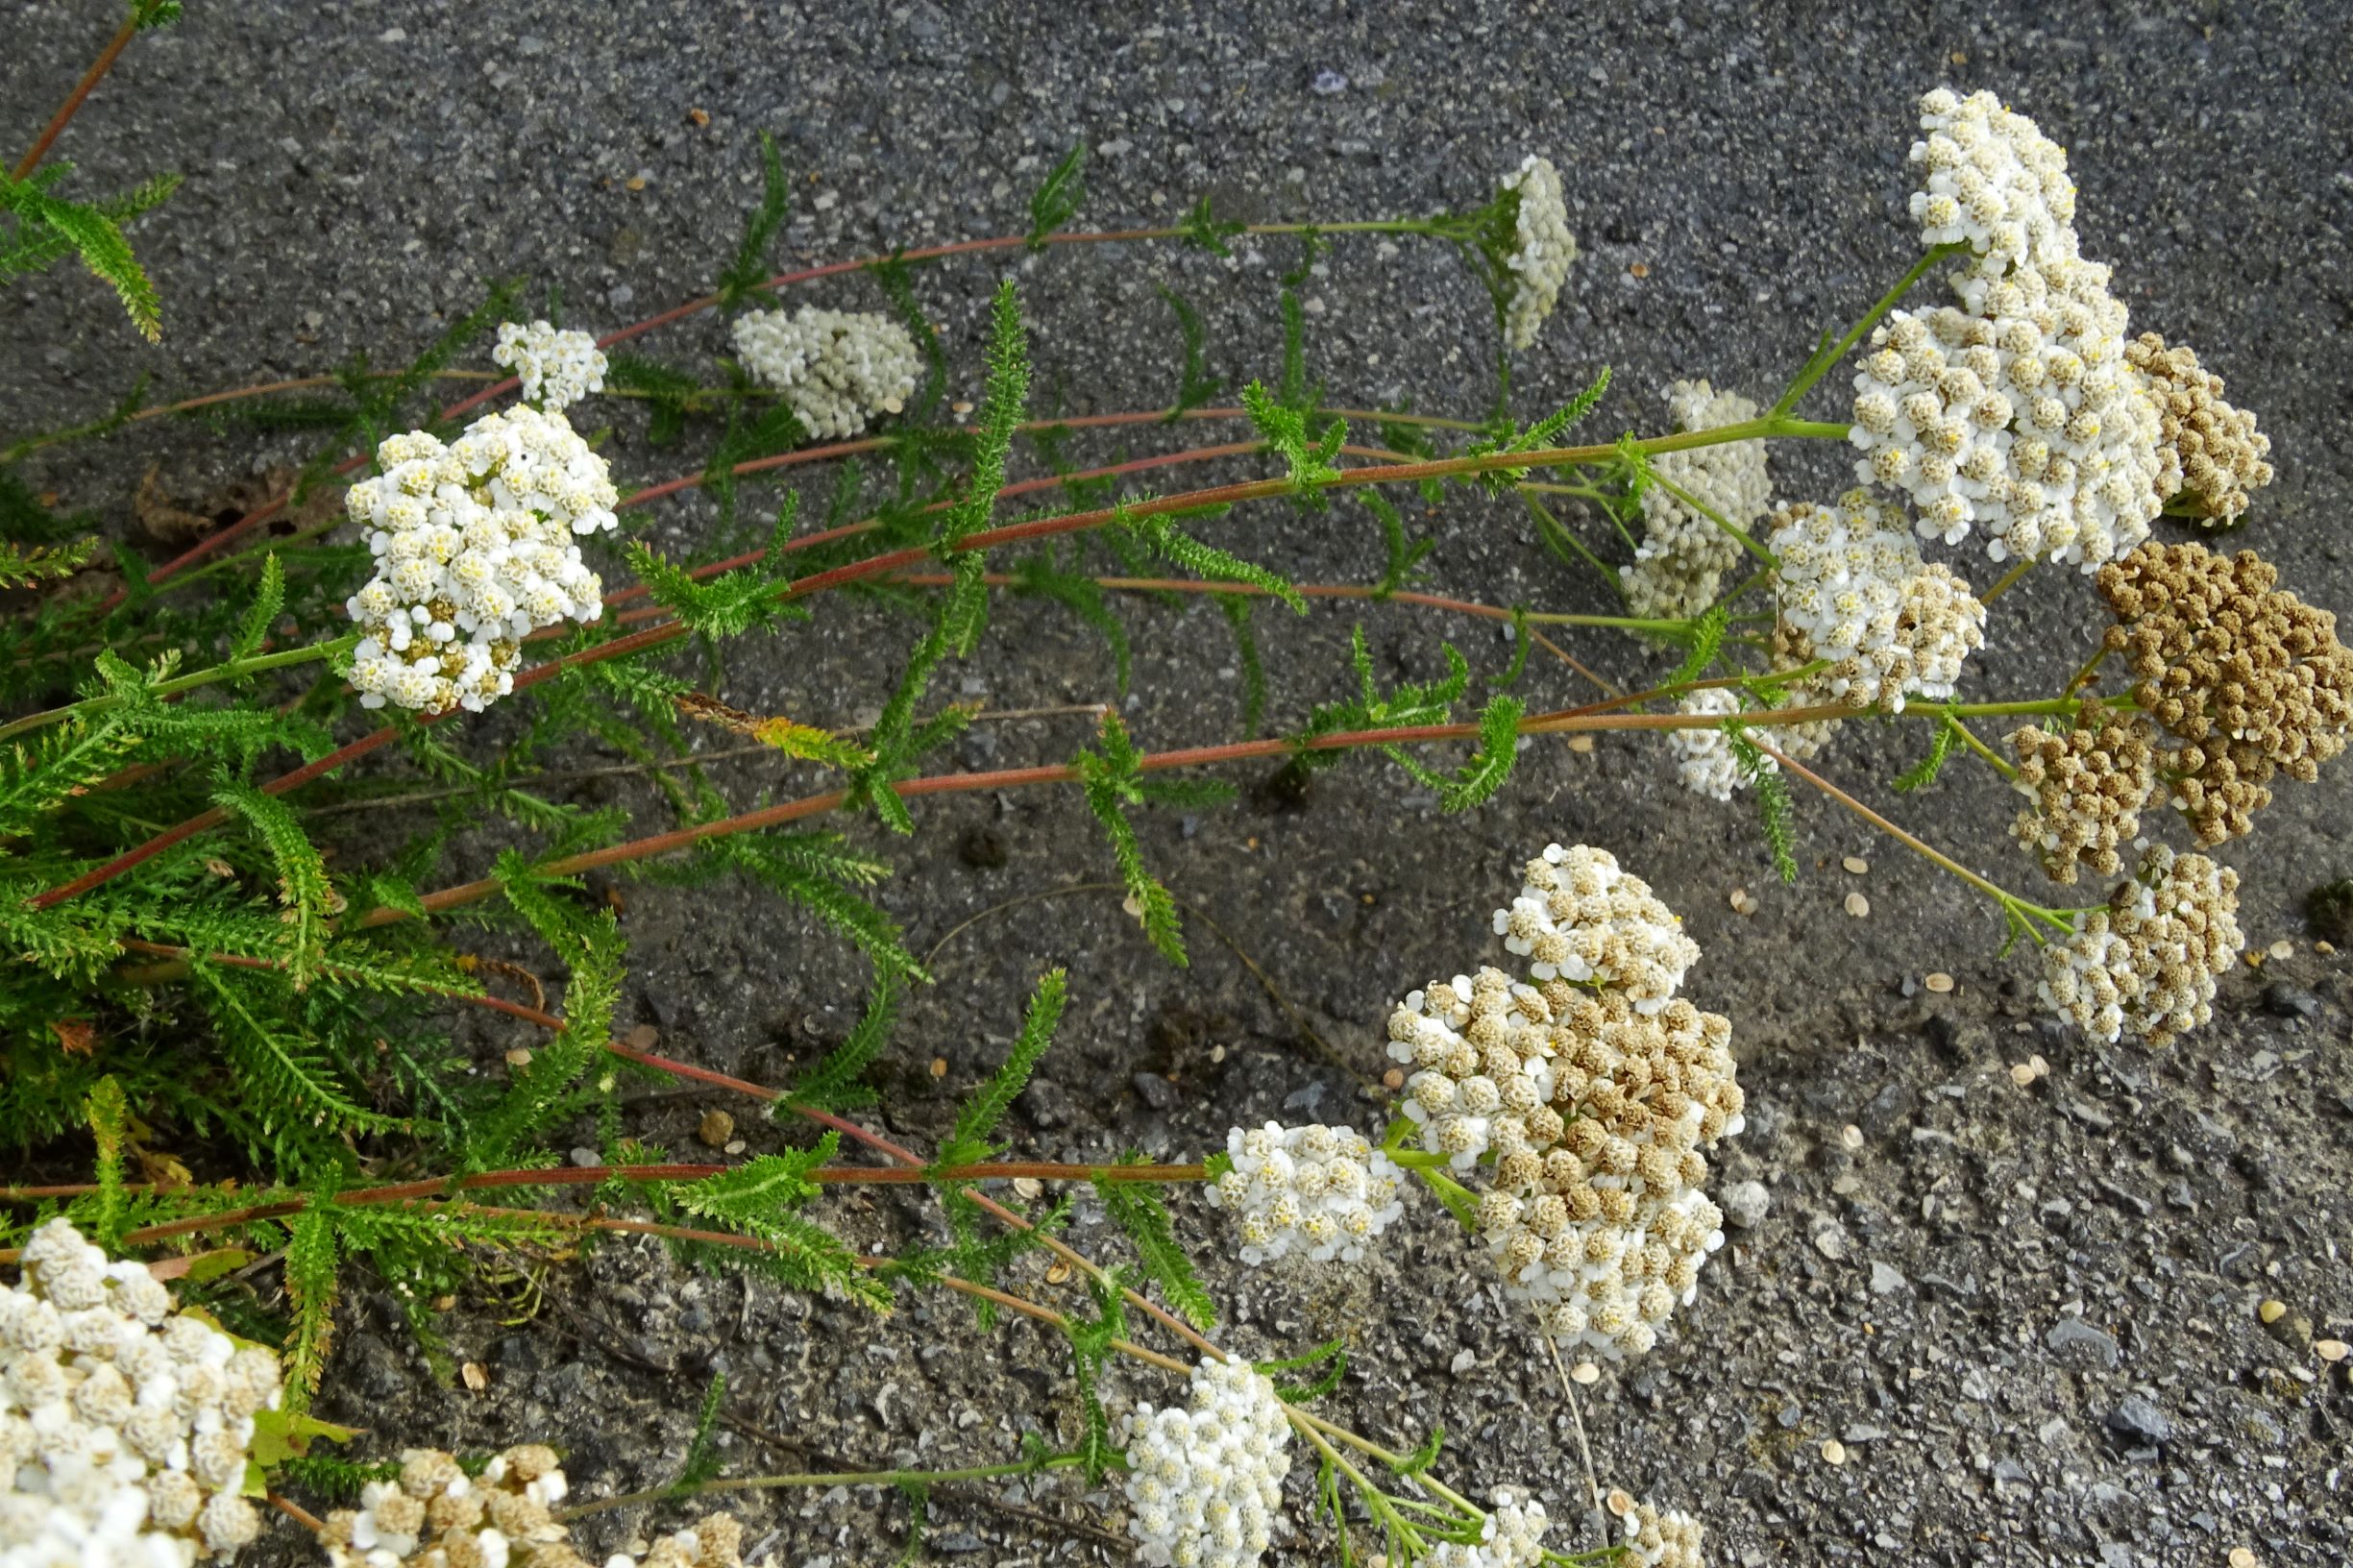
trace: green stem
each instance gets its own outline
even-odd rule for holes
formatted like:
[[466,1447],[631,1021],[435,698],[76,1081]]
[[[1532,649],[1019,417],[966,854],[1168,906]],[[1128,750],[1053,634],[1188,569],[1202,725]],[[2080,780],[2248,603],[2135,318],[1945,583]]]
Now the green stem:
[[1286,1407],[1292,1426],[1337,1470],[1357,1487],[1374,1520],[1410,1556],[1418,1556],[1427,1550],[1419,1531],[1399,1513],[1386,1493],[1362,1474],[1352,1461],[1338,1453],[1297,1409]]
[[[340,638],[273,653],[248,656],[159,682],[148,689],[153,696],[166,697],[225,680],[331,658],[349,650],[360,641],[361,634],[355,632]],[[107,694],[25,716],[0,726],[0,741],[78,718],[86,718],[119,706],[122,698]]]
[[2005,593],[2024,576],[2036,563],[2037,557],[2028,556],[2021,559],[1980,598],[1980,602],[1988,604]]
[[2063,690],[2063,697],[2071,697],[2090,681],[2110,651],[2104,641],[2085,664],[2076,671]]
[[1783,768],[1810,784],[1900,844],[1996,900],[2020,928],[2025,930],[2040,946],[2046,940],[2031,922],[2040,919],[2067,936],[2075,934],[2073,922],[2067,915],[2021,898],[1948,856],[1783,753],[1754,731],[1750,731],[1751,742]]
[[623,1507],[715,1493],[800,1487],[927,1485],[993,1479],[1079,1466],[1085,1462],[1082,1456],[1060,1455],[1039,1459],[942,1470],[892,1470],[829,1473],[810,1472],[716,1480],[686,1485],[645,1489],[558,1510],[555,1517],[564,1522]]
[[1834,345],[1819,351],[1809,358],[1769,412],[1775,416],[1786,415],[1811,387],[1851,351],[1904,296],[1929,269],[1942,260],[1968,248],[1965,242],[1953,242],[1932,248]]
[[1943,715],[1943,722],[1952,735],[1963,742],[2005,778],[2015,781],[2019,775],[2018,769],[1989,747],[1959,719],[1949,712]]
[[1680,485],[1654,470],[1650,477],[1651,482],[1657,484],[1685,505],[1698,512],[1733,539],[1769,572],[1777,568],[1777,559],[1744,529],[1732,523],[1715,508]]

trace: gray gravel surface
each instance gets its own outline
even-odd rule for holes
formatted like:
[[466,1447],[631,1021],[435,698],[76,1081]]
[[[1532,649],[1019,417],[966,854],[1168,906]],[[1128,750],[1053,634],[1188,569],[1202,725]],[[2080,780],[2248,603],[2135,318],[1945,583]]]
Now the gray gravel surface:
[[[2353,607],[2345,546],[2353,175],[2342,135],[2352,55],[2341,7],[1739,7],[1074,6],[251,3],[138,42],[60,148],[96,184],[181,167],[187,186],[136,233],[168,306],[166,346],[143,351],[89,281],[66,269],[1,294],[0,431],[88,417],[144,373],[174,394],[411,353],[500,274],[559,289],[573,322],[610,328],[704,291],[756,188],[755,133],[772,131],[801,184],[779,264],[1016,229],[1040,173],[1077,136],[1093,143],[1083,225],[1164,221],[1205,193],[1246,219],[1368,216],[1471,202],[1529,149],[1560,162],[1586,258],[1520,379],[1531,409],[1615,369],[1596,429],[1651,429],[1677,375],[1764,393],[1908,263],[1903,161],[1914,94],[1936,82],[1996,86],[2071,148],[2089,250],[2115,262],[2137,322],[2194,343],[2274,436],[2281,472],[2247,534],[2309,600]],[[2305,1341],[2353,1335],[2346,960],[2316,953],[2296,909],[2316,877],[2347,874],[2348,769],[2285,791],[2237,862],[2249,939],[2292,955],[2224,981],[2217,1024],[2163,1053],[2093,1047],[2043,1021],[1990,910],[1819,798],[1800,799],[1801,881],[1774,884],[1748,814],[1680,795],[1654,746],[1612,736],[1586,752],[1537,746],[1498,802],[1456,821],[1388,765],[1360,760],[1295,799],[1253,789],[1236,808],[1146,825],[1146,848],[1195,918],[1190,969],[1162,966],[1104,894],[1041,898],[965,928],[983,910],[1105,878],[1109,862],[1076,800],[1046,791],[941,800],[903,844],[884,899],[936,960],[885,1072],[894,1132],[929,1139],[1001,1050],[1040,968],[1070,968],[1066,1043],[1017,1108],[1018,1147],[1050,1156],[1198,1152],[1236,1121],[1375,1118],[1353,1072],[1375,1073],[1388,998],[1485,957],[1485,918],[1518,860],[1554,838],[1605,844],[1682,912],[1706,954],[1692,993],[1734,1018],[1753,1112],[1723,1175],[1765,1189],[1665,1346],[1592,1388],[1584,1415],[1605,1481],[1702,1515],[1714,1563],[2218,1564],[2243,1545],[2266,1564],[2341,1564],[2353,1555],[2353,1396]],[[549,1274],[530,1320],[476,1299],[447,1314],[451,1353],[488,1369],[478,1395],[422,1359],[380,1286],[356,1289],[325,1409],[373,1426],[380,1447],[558,1439],[590,1497],[672,1475],[710,1371],[724,1368],[746,1421],[722,1438],[736,1474],[819,1461],[987,1462],[1073,1419],[1066,1356],[1029,1324],[980,1333],[960,1302],[920,1299],[886,1324],[620,1246]],[[1401,1444],[1443,1422],[1459,1483],[1534,1485],[1558,1517],[1578,1515],[1578,1447],[1549,1370],[1523,1352],[1482,1262],[1433,1209],[1366,1274],[1281,1282],[1209,1263],[1235,1347],[1270,1356],[1345,1334],[1354,1360],[1333,1408]],[[1034,321],[1042,404],[1076,413],[1163,403],[1178,365],[1164,283],[1202,307],[1220,375],[1271,374],[1286,242],[1216,259],[1160,246],[950,263],[918,280],[971,389],[987,291],[1010,272]],[[640,1012],[674,1054],[775,1081],[847,1029],[861,970],[772,901],[628,887]],[[1306,282],[1312,370],[1336,400],[1474,412],[1489,384],[1483,296],[1443,254],[1350,242]],[[839,725],[878,704],[909,624],[872,606],[841,606],[730,663],[726,699]],[[1135,729],[1154,747],[1238,734],[1233,647],[1213,608],[1133,603]],[[1116,1497],[1053,1482],[937,1501],[933,1559],[1092,1561],[1124,1523]],[[1438,591],[1555,608],[1607,608],[1539,549],[1515,507],[1454,495],[1424,516]],[[40,482],[115,518],[148,465],[187,497],[301,450],[177,426],[43,456]],[[1892,726],[1844,737],[1827,767],[2014,887],[2037,880],[2005,839],[2011,797],[1982,770],[1906,800],[1875,785],[1912,759],[1918,736]],[[1102,644],[1051,609],[1013,602],[954,688],[1006,707],[1111,697]],[[2003,604],[1977,690],[2047,692],[2091,645],[2089,589],[2045,570]],[[6,134],[25,137],[112,25],[110,6],[12,4],[0,27]],[[741,1504],[780,1564],[888,1561],[903,1505],[865,1492]],[[1369,518],[1351,504],[1238,516],[1218,538],[1307,579],[1362,580],[1379,567]],[[1259,615],[1282,724],[1339,689],[1349,617]],[[1490,627],[1379,608],[1362,617],[1386,679],[1434,669],[1441,634],[1492,673],[1507,653]],[[974,769],[1067,756],[1080,720],[987,726],[959,754]],[[937,1236],[919,1207],[849,1199],[834,1211],[860,1240],[895,1247]],[[610,451],[630,481],[696,467],[624,422]],[[695,365],[725,344],[707,315],[646,340],[646,353]],[[691,498],[640,521],[674,551],[707,541],[712,511]],[[1808,452],[1775,459],[1780,495],[1830,494],[1842,465]],[[687,1147],[701,1099],[640,1106],[647,1137]],[[1539,660],[1526,695],[1549,707],[1591,689]],[[1590,638],[1576,650],[1622,679],[1663,667]],[[595,1522],[601,1543],[671,1519],[632,1509]],[[1157,1374],[1120,1371],[1120,1397],[1166,1398]],[[871,285],[840,279],[806,298],[865,304]],[[737,800],[796,780],[723,773]],[[1328,1533],[1308,1529],[1295,1560],[1333,1560]],[[2039,1053],[2049,1074],[2022,1090],[2007,1067]]]

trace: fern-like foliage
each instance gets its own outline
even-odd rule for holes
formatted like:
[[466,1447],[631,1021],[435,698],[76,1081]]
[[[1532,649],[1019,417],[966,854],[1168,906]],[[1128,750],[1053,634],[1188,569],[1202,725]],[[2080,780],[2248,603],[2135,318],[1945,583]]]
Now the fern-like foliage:
[[1027,1008],[1021,1028],[999,1069],[960,1107],[953,1130],[943,1145],[934,1169],[984,1162],[999,1151],[991,1136],[1028,1082],[1037,1066],[1052,1043],[1066,998],[1066,974],[1058,968],[1047,971],[1041,979]]
[[157,177],[121,195],[91,203],[75,203],[54,193],[72,166],[59,161],[21,180],[0,168],[0,212],[11,217],[11,232],[0,239],[0,279],[38,271],[68,252],[78,253],[92,273],[114,288],[135,328],[151,343],[161,340],[160,302],[120,226],[167,200],[181,184],[178,174]]
[[1242,404],[1262,440],[1286,462],[1291,496],[1302,506],[1316,507],[1324,504],[1323,487],[1339,475],[1333,463],[1347,436],[1345,420],[1332,420],[1319,435],[1310,436],[1307,410],[1269,394],[1262,383],[1254,380],[1241,391]]
[[1098,748],[1082,750],[1072,762],[1089,806],[1109,838],[1116,866],[1147,937],[1171,964],[1188,964],[1175,900],[1145,865],[1140,845],[1127,814],[1131,808],[1146,804],[1195,807],[1230,799],[1231,789],[1215,782],[1146,778],[1129,733],[1116,714],[1107,714],[1101,723]]
[[[834,1159],[839,1136],[830,1132],[809,1150],[761,1157],[723,1174],[674,1188],[673,1195],[679,1209],[764,1242],[766,1251],[729,1259],[799,1289],[818,1292],[834,1289],[877,1311],[886,1311],[893,1300],[888,1286],[862,1268],[857,1257],[838,1237],[797,1213],[820,1189],[807,1173]],[[702,1256],[715,1261],[734,1250],[712,1246]]]
[[[1560,434],[1589,414],[1605,394],[1610,380],[1610,370],[1605,366],[1590,384],[1566,405],[1524,431],[1508,421],[1491,436],[1471,445],[1470,455],[1491,455],[1541,451],[1553,447]],[[1501,494],[1525,479],[1532,470],[1528,466],[1508,465],[1483,471],[1478,476],[1480,483],[1491,493]]]
[[1928,753],[1917,764],[1891,781],[1891,787],[1899,793],[1913,793],[1930,786],[1937,779],[1954,743],[1957,727],[1949,722],[1939,725],[1933,734]]
[[1760,823],[1776,870],[1785,884],[1794,884],[1800,874],[1795,850],[1794,805],[1787,781],[1745,734],[1741,723],[1736,719],[1727,721],[1723,728],[1742,776],[1754,788],[1759,803]]
[[[1311,770],[1335,766],[1341,758],[1337,750],[1314,748],[1309,744],[1326,735],[1357,730],[1423,726],[1447,723],[1469,683],[1469,667],[1452,644],[1440,645],[1449,670],[1443,680],[1403,684],[1385,696],[1380,690],[1361,623],[1352,628],[1350,663],[1359,690],[1356,698],[1318,705],[1307,724],[1292,737],[1295,766]],[[1443,788],[1440,779],[1399,747],[1385,747],[1383,752],[1433,789]]]
[[745,233],[729,263],[721,274],[717,292],[722,308],[733,312],[750,301],[766,279],[766,255],[790,208],[791,185],[772,136],[763,130],[760,138],[763,184],[762,200],[748,217]]
[[895,1017],[898,980],[888,971],[878,974],[859,1021],[845,1040],[804,1074],[772,1108],[778,1117],[802,1109],[844,1113],[873,1102],[876,1093],[865,1081],[865,1072],[889,1041]]
[[1064,228],[1076,213],[1084,198],[1081,171],[1088,150],[1083,141],[1075,144],[1050,170],[1030,200],[1030,224],[1026,237],[1027,247],[1033,252],[1044,250],[1050,236]]
[[1164,286],[1156,284],[1156,290],[1176,315],[1184,359],[1177,391],[1164,419],[1167,423],[1177,423],[1189,410],[1208,404],[1224,389],[1224,380],[1209,374],[1207,367],[1207,336],[1198,313],[1183,297]]
[[287,928],[283,957],[287,975],[297,992],[306,986],[318,969],[334,909],[341,901],[331,881],[323,857],[282,800],[242,782],[225,779],[216,786],[213,799],[219,807],[244,819],[266,847],[277,868],[279,889]]
[[1195,539],[1178,527],[1176,518],[1166,513],[1139,513],[1127,502],[1115,507],[1111,528],[1140,543],[1164,559],[1206,580],[1248,583],[1278,599],[1298,615],[1308,614],[1308,601],[1293,583],[1277,573]]
[[[1195,1328],[1206,1332],[1215,1323],[1215,1308],[1175,1235],[1169,1213],[1161,1195],[1147,1184],[1097,1176],[1092,1184],[1109,1212],[1135,1246],[1146,1276],[1159,1286],[1164,1296]],[[1124,1155],[1122,1164],[1144,1163],[1140,1155]]]

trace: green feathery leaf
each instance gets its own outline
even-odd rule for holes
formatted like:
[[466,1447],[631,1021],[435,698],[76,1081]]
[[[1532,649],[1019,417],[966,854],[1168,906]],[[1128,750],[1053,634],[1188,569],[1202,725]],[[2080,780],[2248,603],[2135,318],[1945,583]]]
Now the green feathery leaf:
[[1245,734],[1254,738],[1262,733],[1268,694],[1267,679],[1254,631],[1253,617],[1257,600],[1247,596],[1225,594],[1216,596],[1219,606],[1229,624],[1236,642],[1238,667],[1243,686],[1243,726]]
[[1323,486],[1340,475],[1333,463],[1347,436],[1346,421],[1336,419],[1326,426],[1321,435],[1311,440],[1307,426],[1307,411],[1270,395],[1261,382],[1254,380],[1241,391],[1242,404],[1262,439],[1286,461],[1292,495],[1300,504],[1312,507],[1324,504]]
[[1499,694],[1490,699],[1481,714],[1479,747],[1474,755],[1440,792],[1441,809],[1449,814],[1464,812],[1489,799],[1509,776],[1518,751],[1517,726],[1524,711],[1523,703],[1510,696]]
[[1220,220],[1214,217],[1211,196],[1205,195],[1189,210],[1182,228],[1182,241],[1230,259],[1233,254],[1227,241],[1246,231],[1247,226],[1238,221]]
[[86,1115],[94,1140],[96,1199],[89,1228],[93,1237],[110,1253],[117,1252],[124,1224],[125,1196],[123,1181],[123,1158],[129,1116],[125,1093],[119,1079],[110,1074],[98,1080],[86,1101]]
[[892,972],[877,973],[865,1010],[847,1037],[798,1080],[772,1109],[778,1117],[798,1109],[843,1112],[874,1102],[875,1091],[864,1082],[864,1072],[888,1042],[895,1022],[898,981]]
[[1188,963],[1174,899],[1145,866],[1139,840],[1126,815],[1127,808],[1148,799],[1141,786],[1140,760],[1123,723],[1114,714],[1106,714],[1100,729],[1101,749],[1082,750],[1073,762],[1089,806],[1109,837],[1123,882],[1139,910],[1147,936],[1168,961],[1181,967]]
[[1051,1044],[1066,997],[1066,975],[1057,968],[1042,975],[1028,1006],[1021,1029],[1005,1060],[990,1080],[966,1100],[937,1163],[938,1167],[968,1164],[990,1159],[996,1150],[990,1136],[1026,1085],[1034,1069]]
[[1728,720],[1722,727],[1742,775],[1757,792],[1761,824],[1777,872],[1784,883],[1794,884],[1800,871],[1795,852],[1794,805],[1786,779],[1744,733],[1744,724],[1737,719]]
[[1223,389],[1224,381],[1207,373],[1206,333],[1197,311],[1179,295],[1164,286],[1156,284],[1156,289],[1177,317],[1184,361],[1177,394],[1164,418],[1166,423],[1176,423],[1189,409],[1206,404]]
[[[1144,1182],[1114,1180],[1098,1174],[1092,1183],[1110,1213],[1134,1243],[1147,1276],[1159,1285],[1164,1297],[1194,1328],[1206,1332],[1215,1323],[1216,1310],[1174,1233],[1169,1213],[1160,1194]],[[1123,1155],[1121,1164],[1144,1164],[1141,1155]]]
[[732,312],[753,298],[766,279],[766,253],[790,209],[791,186],[772,135],[763,130],[760,136],[763,184],[762,200],[748,218],[745,232],[734,257],[719,280],[718,296],[722,307]]
[[280,896],[288,929],[284,953],[287,974],[295,990],[304,990],[317,969],[329,933],[329,922],[339,903],[322,856],[282,800],[245,783],[225,779],[218,781],[211,796],[216,805],[247,820],[277,866]]
[[[1553,447],[1561,433],[1590,413],[1606,391],[1610,379],[1609,367],[1604,367],[1594,380],[1567,404],[1524,432],[1508,421],[1493,437],[1472,444],[1469,455],[1488,455],[1541,451]],[[1489,493],[1503,493],[1526,478],[1532,470],[1525,466],[1508,466],[1483,471],[1478,480]]]
[[295,1309],[283,1357],[287,1404],[299,1414],[318,1389],[331,1343],[340,1281],[340,1240],[335,1222],[336,1211],[331,1192],[322,1192],[286,1222],[287,1237],[284,1253],[284,1286]]
[[1076,212],[1084,197],[1080,170],[1089,151],[1083,141],[1076,143],[1049,172],[1031,199],[1029,208],[1031,220],[1026,238],[1027,248],[1033,252],[1044,250],[1050,236],[1061,230]]
[[1920,762],[1892,781],[1892,788],[1899,793],[1912,793],[1927,787],[1936,780],[1954,744],[1955,728],[1949,722],[1939,725],[1933,733],[1929,752]]
[[230,644],[226,662],[236,662],[257,652],[284,603],[285,592],[284,572],[274,552],[265,556],[251,604]]

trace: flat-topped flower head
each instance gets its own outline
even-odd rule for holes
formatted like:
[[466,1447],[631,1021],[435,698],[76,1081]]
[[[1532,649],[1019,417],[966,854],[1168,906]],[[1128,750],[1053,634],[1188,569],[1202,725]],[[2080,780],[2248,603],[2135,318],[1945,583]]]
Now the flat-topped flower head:
[[1914,142],[1908,155],[1920,184],[1910,199],[1910,212],[1920,224],[1924,245],[1962,242],[1997,271],[2074,255],[2076,188],[2069,175],[2064,149],[2051,142],[2028,117],[2008,110],[1992,92],[1980,91],[1964,97],[1943,87],[1925,94],[1919,104],[1922,139]]
[[851,313],[806,306],[792,313],[778,310],[749,312],[736,319],[731,331],[738,355],[754,379],[781,392],[806,430],[817,439],[842,439],[863,432],[870,415],[902,412],[922,369],[921,355],[904,326],[877,313]]
[[188,1568],[198,1561],[225,1561],[257,1536],[261,1518],[243,1492],[257,1413],[278,1407],[282,1390],[278,1358],[264,1348],[240,1345],[199,1316],[181,1314],[168,1289],[135,1261],[113,1262],[61,1217],[36,1230],[21,1252],[22,1275],[14,1288],[0,1290],[0,1563],[12,1568]]
[[2128,313],[2106,290],[2105,270],[2084,264],[2064,292],[2031,269],[1994,290],[1985,315],[1948,306],[1923,312],[1897,310],[1875,332],[1855,377],[1851,441],[1861,453],[1853,469],[1858,479],[1900,492],[1918,508],[1917,532],[1951,545],[1977,533],[1990,560],[2048,557],[2092,572],[2140,544],[2181,481],[2178,456],[2163,444],[2160,409],[2146,377],[2124,357]]
[[2080,865],[2110,877],[2122,870],[2125,851],[2141,847],[2141,814],[2158,790],[2157,756],[2149,725],[2141,715],[2120,715],[2087,701],[2073,727],[2057,733],[2032,724],[2020,728],[2010,739],[2020,762],[2013,788],[2029,802],[2015,819],[2014,835],[2056,881],[2075,883]]
[[2145,849],[2135,875],[2115,889],[2106,907],[2078,918],[2076,934],[2044,948],[2045,973],[2040,994],[2045,1004],[2096,1039],[2111,1041],[2130,1033],[2154,1048],[2209,1020],[2217,978],[2231,968],[2244,944],[2235,918],[2238,873],[2200,854],[2178,855],[2162,844]]
[[524,402],[550,413],[559,412],[592,393],[601,391],[608,363],[590,333],[576,331],[558,331],[544,319],[527,324],[502,323],[492,355],[494,362],[516,371]]
[[1226,1145],[1232,1168],[1208,1188],[1209,1202],[1233,1215],[1244,1262],[1258,1264],[1296,1256],[1314,1262],[1361,1261],[1367,1245],[1402,1214],[1403,1171],[1353,1129],[1313,1124],[1287,1128],[1271,1121],[1257,1130],[1231,1129]]
[[1428,1152],[1445,1154],[1456,1170],[1469,1170],[1490,1147],[1519,1149],[1532,1140],[1526,1119],[1552,1096],[1551,1005],[1537,987],[1514,983],[1499,969],[1482,968],[1476,976],[1458,976],[1409,993],[1388,1019],[1389,1056],[1414,1068],[1406,1085],[1403,1114],[1417,1124],[1419,1140]]
[[[1620,580],[1633,615],[1655,619],[1689,619],[1705,611],[1721,595],[1724,575],[1738,563],[1745,551],[1735,538],[1660,483],[1654,482],[1641,491],[1640,502],[1646,536]],[[1651,459],[1654,478],[1667,479],[1738,528],[1749,529],[1771,506],[1764,441],[1732,442],[1660,454]],[[1756,419],[1761,409],[1752,401],[1701,380],[1673,382],[1667,402],[1676,430],[1710,430]]]
[[1567,848],[1556,844],[1526,865],[1523,888],[1507,908],[1495,911],[1494,929],[1510,952],[1531,959],[1530,973],[1539,982],[1558,977],[1577,983],[1592,981],[1622,990],[1638,1011],[1654,1012],[1668,1004],[1699,948],[1681,930],[1679,919],[1653,894],[1647,883],[1623,871],[1609,852],[1581,845]]
[[2250,551],[2224,556],[2193,543],[2168,547],[2150,544],[2099,574],[2096,586],[2118,623],[2106,631],[2105,646],[2129,671],[2134,700],[2177,745],[2164,753],[2160,764],[2170,787],[2169,801],[2190,822],[2203,845],[2249,832],[2254,813],[2271,800],[2271,781],[2281,774],[2308,783],[2353,740],[2353,654],[2338,637],[2335,616],[2278,587],[2278,571]]
[[1143,1562],[1156,1568],[1246,1568],[1262,1560],[1281,1516],[1283,1481],[1289,1469],[1289,1424],[1272,1381],[1245,1362],[1203,1360],[1191,1371],[1187,1408],[1155,1409],[1141,1403],[1120,1422],[1130,1462],[1124,1485],[1131,1510],[1128,1528]]
[[2253,413],[2226,403],[2222,380],[2202,368],[2194,352],[2185,346],[2169,346],[2159,333],[2145,332],[2125,347],[2126,361],[2145,376],[2159,408],[2161,440],[2179,465],[2183,494],[2195,499],[2197,520],[2212,527],[2233,522],[2245,511],[2251,491],[2270,484],[2275,473],[2269,461],[2270,440],[2259,429]]
[[1515,193],[1515,248],[1504,264],[1513,274],[1514,291],[1506,308],[1506,336],[1514,351],[1531,348],[1553,310],[1568,273],[1580,251],[1569,229],[1559,176],[1551,160],[1530,154],[1518,169],[1502,177],[1501,188]]
[[436,715],[460,707],[477,712],[511,690],[525,636],[567,620],[595,621],[601,613],[602,583],[579,554],[578,537],[615,528],[617,495],[606,465],[560,414],[522,405],[481,416],[449,446],[423,430],[397,434],[379,445],[380,475],[353,485],[345,503],[377,559],[377,575],[345,603],[362,636],[353,655],[352,681],[366,707],[396,705]]
[[1982,647],[1987,613],[1963,581],[1942,565],[1927,565],[1900,517],[1855,491],[1837,508],[1796,503],[1777,513],[1770,545],[1779,561],[1777,577],[1781,623],[1802,641],[1812,657],[1835,661],[1813,684],[1858,708],[1883,703],[1900,712],[1908,694],[1949,698],[1969,654]]

